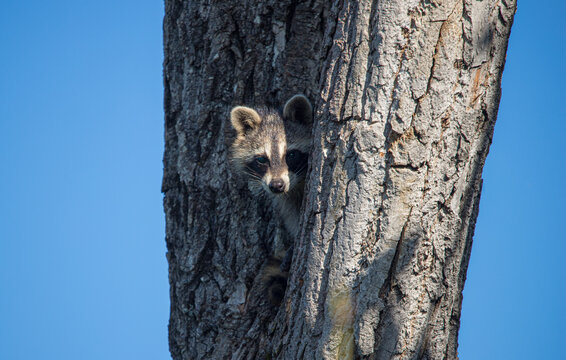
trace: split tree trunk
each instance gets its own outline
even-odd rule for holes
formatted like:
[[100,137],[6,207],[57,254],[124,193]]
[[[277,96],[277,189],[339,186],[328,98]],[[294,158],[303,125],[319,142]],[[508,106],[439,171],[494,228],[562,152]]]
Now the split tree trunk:
[[[228,358],[233,359],[342,359],[351,358],[386,359],[455,359],[462,295],[481,190],[481,172],[491,141],[500,95],[500,82],[510,30],[516,5],[514,0],[340,1],[183,1],[167,0],[164,24],[166,142],[163,186],[171,292],[170,349],[174,359]],[[310,175],[307,182],[301,233],[296,240],[289,284],[283,305],[276,309],[266,301],[261,284],[261,268],[285,237],[278,219],[266,203],[253,197],[229,165],[227,148],[231,140],[228,118],[230,107],[242,104],[280,106],[290,95],[303,92],[313,103],[316,110]]]

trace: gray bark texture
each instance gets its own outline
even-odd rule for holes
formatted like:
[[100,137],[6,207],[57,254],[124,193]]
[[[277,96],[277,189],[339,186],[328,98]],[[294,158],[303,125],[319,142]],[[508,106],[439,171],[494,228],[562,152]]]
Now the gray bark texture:
[[[167,0],[164,24],[165,144],[163,185],[170,282],[171,310],[169,329],[170,349],[173,359],[456,359],[462,295],[482,185],[481,173],[490,145],[500,97],[500,85],[508,39],[516,7],[515,0],[341,0],[191,1]],[[244,181],[230,168],[228,149],[233,137],[229,123],[229,110],[236,105],[265,105],[279,107],[293,94],[304,93],[313,103],[315,111],[312,152],[303,205],[300,236],[296,237],[286,297],[279,308],[268,303],[261,279],[266,260],[287,240],[280,221],[267,202],[251,195]]]

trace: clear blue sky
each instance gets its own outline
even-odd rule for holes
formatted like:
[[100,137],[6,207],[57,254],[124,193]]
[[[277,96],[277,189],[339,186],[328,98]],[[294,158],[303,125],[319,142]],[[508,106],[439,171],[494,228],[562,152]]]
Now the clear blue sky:
[[[161,188],[163,139],[162,80],[162,1],[56,1],[4,1],[0,7],[0,164],[0,359],[14,360],[49,359],[117,359],[169,359],[167,333],[169,306]],[[503,82],[503,96],[492,148],[484,172],[484,188],[465,292],[460,340],[460,359],[564,359],[564,335],[566,331],[566,231],[562,222],[566,220],[566,140],[566,90],[566,31],[563,20],[566,8],[562,1],[540,2],[521,0],[511,38]]]

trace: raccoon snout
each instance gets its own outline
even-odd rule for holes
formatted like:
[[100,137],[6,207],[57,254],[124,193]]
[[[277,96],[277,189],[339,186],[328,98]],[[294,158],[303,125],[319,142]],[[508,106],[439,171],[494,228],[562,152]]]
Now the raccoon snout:
[[274,193],[282,193],[285,189],[285,184],[283,180],[281,179],[273,179],[269,184],[269,189]]

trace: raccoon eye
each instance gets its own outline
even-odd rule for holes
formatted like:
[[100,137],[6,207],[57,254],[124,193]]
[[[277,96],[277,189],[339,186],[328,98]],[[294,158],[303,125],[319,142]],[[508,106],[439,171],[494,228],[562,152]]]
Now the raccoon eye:
[[257,156],[255,159],[255,161],[259,164],[264,165],[268,163],[268,159],[266,157],[262,156]]
[[267,157],[263,156],[255,156],[250,162],[246,164],[246,167],[248,172],[256,177],[263,177],[263,175],[267,172],[268,168],[269,161]]
[[294,171],[292,172],[298,173],[305,170],[308,162],[308,155],[298,150],[290,150],[286,155],[286,162],[288,166],[289,170]]
[[292,150],[287,153],[286,158],[287,160],[292,161],[296,160],[300,157],[301,153],[299,150]]

